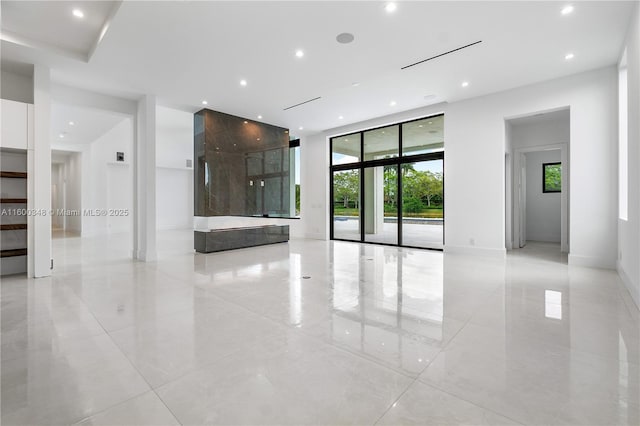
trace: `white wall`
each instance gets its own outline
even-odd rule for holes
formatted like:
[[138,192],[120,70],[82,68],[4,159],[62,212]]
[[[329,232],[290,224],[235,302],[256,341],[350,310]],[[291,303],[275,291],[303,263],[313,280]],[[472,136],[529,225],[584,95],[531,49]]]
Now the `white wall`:
[[26,103],[33,104],[34,100],[33,79],[32,77],[18,74],[2,70],[0,74],[1,75],[0,82],[2,97],[4,99]]
[[628,149],[627,163],[628,175],[628,220],[618,219],[618,270],[625,284],[637,306],[640,306],[640,176],[638,168],[640,161],[640,116],[640,5],[636,4],[631,20],[626,42],[627,58],[627,98],[628,116],[627,127]]
[[53,163],[51,167],[51,179],[52,183],[51,206],[53,213],[51,216],[52,224],[52,228],[63,228],[63,221],[64,215],[58,215],[57,212],[65,207],[64,206],[63,183],[64,185],[63,170],[64,166],[59,163]]
[[[52,151],[52,186],[55,185],[57,193],[52,195],[52,206],[54,217],[51,225],[76,233],[80,234],[82,221],[81,190],[82,179],[81,178],[81,153],[77,152],[72,152]],[[64,214],[58,214],[58,209],[64,209],[68,212]]]
[[[67,210],[77,211],[81,211],[82,207],[81,192],[82,183],[81,174],[81,163],[82,155],[79,153],[72,153],[67,158],[64,167],[64,177],[66,185],[65,197],[65,206]],[[82,216],[65,216],[65,230],[77,233],[81,233],[82,227]]]
[[[28,182],[30,198],[27,207],[31,209],[49,211],[51,207],[51,145],[50,141],[51,125],[50,69],[41,65],[35,65],[33,80],[34,103],[33,108],[33,133],[29,145],[34,148],[28,152],[29,174]],[[52,251],[51,246],[51,219],[46,215],[36,216],[28,219],[29,250],[30,249],[28,270],[29,276],[38,277],[51,276]]]
[[[615,167],[615,74],[613,68],[606,68],[452,104],[448,109],[445,121],[446,152],[445,157],[447,218],[445,225],[448,245],[464,249],[469,247],[469,239],[474,238],[478,247],[499,251],[504,244],[504,204],[504,171],[505,133],[503,119],[528,115],[534,112],[570,108],[570,135],[571,141],[570,160],[570,264],[612,267],[615,257]],[[598,203],[593,204],[593,193],[602,194]],[[493,205],[499,206],[500,211],[485,207]],[[480,212],[476,207],[482,202],[484,208]]]
[[558,118],[550,119],[543,119],[542,121],[523,124],[517,124],[512,126],[510,141],[513,149],[531,148],[540,146],[558,144],[568,144],[570,139],[570,128],[569,111],[562,111],[549,113],[544,115],[549,115],[558,116]]
[[[570,263],[575,264],[609,267],[615,266],[616,238],[616,129],[616,74],[614,68],[610,67],[455,103],[424,108],[351,125],[302,138],[302,215],[304,234],[311,237],[328,238],[328,136],[432,114],[445,111],[445,195],[446,215],[445,219],[446,251],[472,251],[505,255],[505,119],[570,107],[571,139],[570,161]],[[599,194],[599,203],[593,203],[593,193]]]
[[526,236],[528,241],[556,242],[560,244],[561,236],[561,193],[543,193],[542,182],[542,163],[560,162],[561,158],[559,149],[550,151],[541,151],[526,153]]
[[158,167],[156,178],[157,191],[156,206],[157,230],[173,229],[191,229],[193,225],[193,173],[191,169],[175,169]]
[[[81,199],[82,211],[95,210],[124,209],[128,211],[128,216],[98,215],[91,215],[83,214],[82,221],[82,236],[106,235],[110,233],[131,232],[132,228],[133,200],[133,128],[131,119],[123,119],[122,122],[85,147],[82,153],[82,172]],[[116,152],[125,152],[125,162],[116,162]]]
[[193,114],[186,112],[163,107],[156,107],[156,225],[158,230],[169,229],[189,229],[193,227],[193,213],[194,209],[193,194],[193,167],[187,167],[186,161],[190,159],[193,166]]

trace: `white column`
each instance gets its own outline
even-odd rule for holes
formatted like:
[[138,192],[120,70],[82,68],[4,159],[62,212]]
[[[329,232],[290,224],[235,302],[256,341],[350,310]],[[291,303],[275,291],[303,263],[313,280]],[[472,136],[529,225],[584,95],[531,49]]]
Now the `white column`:
[[296,167],[296,163],[295,150],[289,149],[288,153],[289,155],[289,214],[292,218],[296,216],[296,172],[295,174]]
[[[49,212],[51,208],[51,167],[50,124],[51,107],[50,88],[50,69],[40,65],[35,65],[33,78],[34,90],[33,139],[33,166],[30,172],[29,180],[32,187],[30,207],[33,211]],[[33,215],[31,230],[33,245],[28,249],[32,251],[32,267],[29,271],[29,276],[42,277],[51,275],[51,261],[52,257],[51,242],[51,217],[47,214]]]
[[134,249],[133,257],[143,261],[153,261],[157,260],[156,243],[156,99],[154,95],[145,95],[138,101],[137,110],[135,146],[135,156],[134,178],[135,182],[134,195]]
[[375,225],[376,233],[383,233],[384,231],[384,167],[374,167],[374,173],[375,209]]
[[361,179],[364,179],[364,195],[365,203],[363,204],[363,208],[365,220],[365,234],[377,234],[376,223],[376,190],[374,177],[375,173],[375,168],[365,168],[364,173]]

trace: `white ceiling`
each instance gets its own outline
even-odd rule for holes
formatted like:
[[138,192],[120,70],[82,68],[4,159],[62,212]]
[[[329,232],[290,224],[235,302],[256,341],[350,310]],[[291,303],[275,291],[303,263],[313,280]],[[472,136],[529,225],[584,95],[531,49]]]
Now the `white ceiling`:
[[[85,145],[93,142],[121,122],[130,118],[122,115],[100,110],[61,104],[53,102],[51,110],[51,140],[52,148],[62,150],[75,150]],[[61,133],[64,137],[60,137]],[[70,122],[74,123],[72,126]]]
[[[37,47],[50,50],[70,57],[86,61],[90,58],[94,48],[99,43],[103,30],[119,7],[121,1],[102,1],[98,0],[88,1],[12,1],[2,0],[2,37],[24,45]],[[81,19],[72,16],[74,9],[80,9],[86,15]]]
[[[50,65],[54,82],[132,98],[145,93],[155,94],[161,104],[193,112],[203,107],[200,103],[205,98],[209,108],[253,119],[262,114],[264,121],[291,129],[298,134],[318,131],[439,102],[451,102],[614,64],[618,60],[633,2],[600,1],[576,2],[574,13],[564,16],[559,13],[566,2],[553,1],[531,2],[445,2],[403,1],[392,15],[384,11],[384,2],[290,1],[225,2],[181,1],[151,2],[123,1],[110,24],[109,29],[88,63],[57,54],[51,49],[29,47],[2,39],[2,60]],[[56,19],[38,22],[49,46],[64,45],[65,38],[56,36],[58,28],[83,24],[67,12],[70,3],[51,1],[45,4],[66,11]],[[401,67],[479,40],[483,43],[404,70]],[[20,13],[38,15],[45,13],[42,2],[24,2]],[[350,44],[338,44],[334,38],[341,32],[353,32],[356,40]],[[3,0],[3,29],[7,20],[14,33],[30,32],[5,16]],[[321,99],[287,111],[283,108],[317,97]],[[88,9],[93,2],[77,1],[72,4]],[[295,57],[296,48],[305,50],[304,58]],[[576,55],[570,62],[563,59],[569,51]],[[239,86],[240,79],[247,79],[247,87]],[[467,88],[460,87],[463,80],[471,83]]]

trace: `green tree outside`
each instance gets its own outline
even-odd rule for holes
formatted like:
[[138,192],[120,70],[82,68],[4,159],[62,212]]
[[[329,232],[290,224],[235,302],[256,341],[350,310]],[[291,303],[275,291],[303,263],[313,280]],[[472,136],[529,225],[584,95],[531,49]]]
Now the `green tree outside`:
[[[403,215],[407,217],[428,218],[443,218],[443,177],[442,173],[415,170],[413,164],[408,163],[401,166],[403,190]],[[336,215],[359,216],[359,201],[360,183],[358,170],[348,170],[334,173],[333,187],[334,193],[334,211]],[[397,216],[397,166],[385,166],[383,173],[384,189],[383,187],[385,216]]]
[[544,174],[544,192],[561,192],[561,163],[552,163],[550,164],[544,164],[543,170]]

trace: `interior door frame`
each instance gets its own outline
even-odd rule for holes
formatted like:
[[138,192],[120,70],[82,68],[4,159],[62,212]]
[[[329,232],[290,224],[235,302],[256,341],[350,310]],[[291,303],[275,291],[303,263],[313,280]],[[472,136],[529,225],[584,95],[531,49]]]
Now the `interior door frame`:
[[[521,204],[520,193],[520,187],[522,183],[522,177],[523,170],[526,174],[526,163],[525,154],[535,152],[553,150],[559,150],[561,154],[562,171],[561,176],[561,252],[568,253],[570,249],[569,238],[570,238],[569,227],[569,210],[570,188],[569,174],[570,167],[567,143],[560,143],[556,144],[541,145],[523,148],[519,148],[514,151],[513,159],[514,163],[512,178],[513,182],[512,187],[513,192],[511,197],[513,204],[512,219],[513,217],[512,238],[513,247],[518,247],[522,237],[526,238],[526,202]],[[522,235],[521,229],[524,225],[525,229],[524,235]],[[524,212],[525,217],[522,216]]]

